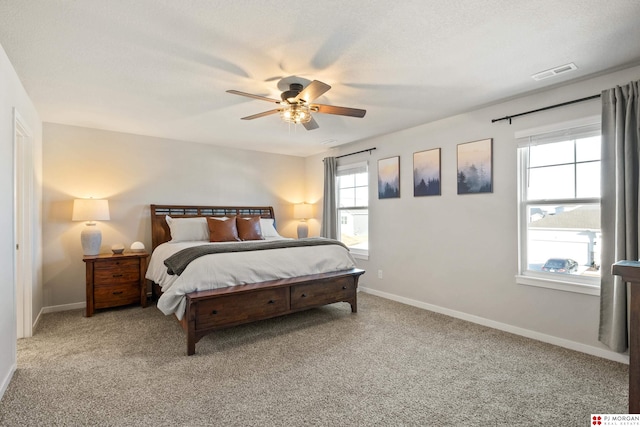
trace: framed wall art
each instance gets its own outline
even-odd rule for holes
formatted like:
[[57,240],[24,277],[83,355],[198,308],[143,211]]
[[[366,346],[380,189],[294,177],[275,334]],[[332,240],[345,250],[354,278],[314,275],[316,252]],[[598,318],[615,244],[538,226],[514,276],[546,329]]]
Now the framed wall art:
[[399,155],[394,157],[388,158],[378,160],[378,199],[396,198],[400,198],[400,159]]
[[441,149],[437,148],[413,153],[413,175],[414,197],[425,196],[441,195]]
[[457,145],[457,180],[458,194],[490,193],[493,191],[492,174],[492,138]]

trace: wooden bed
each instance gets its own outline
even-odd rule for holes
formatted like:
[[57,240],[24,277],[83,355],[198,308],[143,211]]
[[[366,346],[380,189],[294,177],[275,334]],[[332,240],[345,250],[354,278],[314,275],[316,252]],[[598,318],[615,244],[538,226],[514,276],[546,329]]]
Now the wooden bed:
[[[269,281],[195,292],[187,294],[186,312],[180,323],[187,334],[187,355],[195,355],[195,345],[204,336],[219,329],[270,318],[338,302],[348,302],[353,313],[357,312],[357,289],[358,281],[364,270],[354,268],[350,270]],[[151,204],[152,249],[171,239],[169,228],[165,218],[167,214],[173,218],[237,216],[244,217],[258,216],[275,219],[273,207],[236,207],[159,205]],[[160,287],[152,282],[154,296],[159,297],[161,293]]]

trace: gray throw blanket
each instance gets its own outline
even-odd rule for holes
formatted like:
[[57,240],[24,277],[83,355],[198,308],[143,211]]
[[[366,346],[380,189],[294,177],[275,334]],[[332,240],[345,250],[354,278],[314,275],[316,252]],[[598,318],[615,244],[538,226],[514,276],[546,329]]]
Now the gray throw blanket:
[[295,240],[272,240],[266,241],[262,240],[250,241],[245,241],[227,245],[206,245],[196,246],[184,249],[167,258],[164,262],[168,275],[180,275],[192,261],[202,256],[210,254],[252,251],[296,247],[330,245],[338,245],[348,249],[342,242],[336,240],[324,238],[303,238]]

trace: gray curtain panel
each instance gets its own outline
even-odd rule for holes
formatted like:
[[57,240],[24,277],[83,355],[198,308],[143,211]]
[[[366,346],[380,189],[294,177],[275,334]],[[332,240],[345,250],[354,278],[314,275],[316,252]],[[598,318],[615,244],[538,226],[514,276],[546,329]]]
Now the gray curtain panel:
[[321,236],[328,238],[337,239],[337,217],[336,194],[336,167],[337,162],[335,157],[328,157],[324,159],[324,176],[323,211],[321,230]]
[[619,86],[602,92],[602,159],[601,190],[602,194],[601,217],[602,241],[600,317],[599,340],[616,352],[624,352],[628,346],[628,286],[617,276],[611,275],[611,265],[620,260],[638,260],[639,250],[639,211],[638,207],[639,193],[639,150],[640,122],[639,91],[640,81],[636,81],[624,86]]

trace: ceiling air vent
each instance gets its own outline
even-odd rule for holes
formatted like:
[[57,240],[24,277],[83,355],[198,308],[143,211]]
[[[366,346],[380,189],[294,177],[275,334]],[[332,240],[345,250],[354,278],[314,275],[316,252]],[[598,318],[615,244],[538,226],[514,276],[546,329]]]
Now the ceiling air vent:
[[563,74],[578,69],[578,67],[574,63],[571,63],[556,67],[552,69],[546,70],[533,75],[531,76],[534,80],[538,81]]
[[330,139],[320,142],[320,145],[331,145],[336,143],[338,141],[335,139]]

